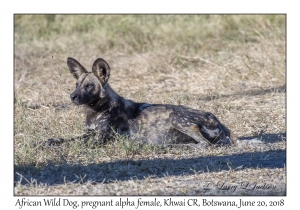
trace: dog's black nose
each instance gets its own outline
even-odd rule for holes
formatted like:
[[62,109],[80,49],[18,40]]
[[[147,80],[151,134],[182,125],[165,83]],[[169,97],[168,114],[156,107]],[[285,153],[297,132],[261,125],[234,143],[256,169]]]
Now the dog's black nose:
[[71,94],[70,97],[73,102],[74,100],[78,99],[78,95],[76,94]]

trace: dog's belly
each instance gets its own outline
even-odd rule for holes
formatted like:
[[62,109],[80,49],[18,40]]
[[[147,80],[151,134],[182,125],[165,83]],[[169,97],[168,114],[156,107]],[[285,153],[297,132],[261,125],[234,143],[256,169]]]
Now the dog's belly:
[[196,143],[196,141],[192,138],[179,131],[173,127],[170,117],[170,113],[174,111],[170,105],[170,107],[162,105],[155,105],[157,106],[152,106],[142,111],[138,117],[130,121],[129,125],[130,127],[130,135],[132,139],[142,142],[153,144],[168,144],[189,143]]

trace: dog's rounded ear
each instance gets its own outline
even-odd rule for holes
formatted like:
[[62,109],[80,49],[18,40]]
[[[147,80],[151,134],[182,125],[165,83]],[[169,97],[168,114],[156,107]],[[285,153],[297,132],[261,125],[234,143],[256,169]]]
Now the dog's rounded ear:
[[78,79],[79,78],[81,74],[86,73],[88,73],[86,69],[76,60],[72,58],[69,57],[67,60],[67,63],[69,70],[72,74],[75,79]]
[[104,59],[100,58],[99,58],[93,62],[92,71],[94,74],[99,80],[102,84],[108,83],[107,82],[110,76],[110,68],[106,61]]

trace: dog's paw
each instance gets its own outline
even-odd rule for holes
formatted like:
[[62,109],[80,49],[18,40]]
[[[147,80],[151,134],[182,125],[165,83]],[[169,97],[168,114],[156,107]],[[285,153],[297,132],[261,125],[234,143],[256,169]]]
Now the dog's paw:
[[60,146],[61,146],[61,145],[64,141],[64,139],[60,138],[49,138],[51,139],[47,139],[45,142],[45,146],[47,147],[56,146],[54,147]]

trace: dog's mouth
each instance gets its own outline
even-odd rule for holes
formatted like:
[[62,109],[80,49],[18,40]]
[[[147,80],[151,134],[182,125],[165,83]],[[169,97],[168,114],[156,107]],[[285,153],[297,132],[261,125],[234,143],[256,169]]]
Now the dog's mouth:
[[73,97],[71,93],[70,97],[72,102],[76,105],[81,105],[85,104],[91,106],[95,105],[96,104],[98,100],[88,100],[89,98],[78,96]]
[[79,100],[72,100],[72,102],[76,105],[80,105],[83,104],[79,102]]

